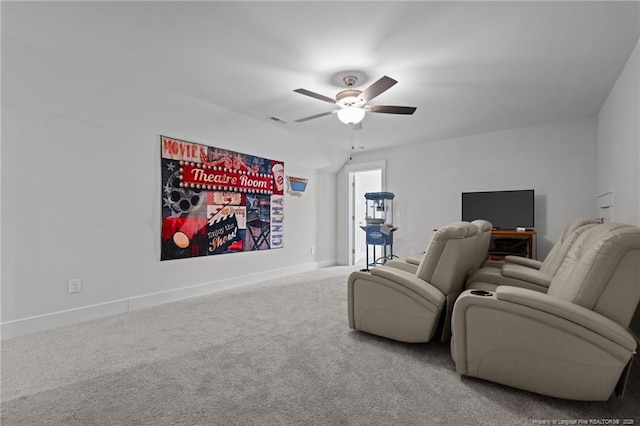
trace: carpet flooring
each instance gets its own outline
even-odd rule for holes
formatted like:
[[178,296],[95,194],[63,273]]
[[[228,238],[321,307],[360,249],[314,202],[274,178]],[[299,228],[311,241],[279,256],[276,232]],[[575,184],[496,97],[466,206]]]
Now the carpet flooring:
[[347,277],[352,268],[339,265],[196,298],[3,341],[1,351],[1,425],[440,425],[625,424],[640,424],[640,365],[636,362],[625,398],[601,402],[577,402],[550,398],[456,374],[448,343],[404,344],[350,330],[347,321]]

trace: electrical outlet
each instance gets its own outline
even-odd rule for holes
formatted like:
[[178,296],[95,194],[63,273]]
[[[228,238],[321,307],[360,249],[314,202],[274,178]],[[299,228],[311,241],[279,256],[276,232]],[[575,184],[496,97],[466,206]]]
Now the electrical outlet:
[[68,291],[69,294],[76,293],[78,293],[82,291],[82,280],[80,279],[71,279],[73,280],[69,280]]
[[316,252],[315,246],[311,246],[311,254],[315,254],[315,250]]

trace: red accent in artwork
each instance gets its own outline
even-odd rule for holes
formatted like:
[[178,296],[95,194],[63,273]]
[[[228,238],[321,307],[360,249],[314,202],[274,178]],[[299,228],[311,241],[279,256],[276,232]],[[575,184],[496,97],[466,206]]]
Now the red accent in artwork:
[[195,167],[190,165],[183,165],[182,178],[183,184],[190,184],[199,185],[207,187],[211,186],[215,189],[223,189],[231,191],[245,190],[249,192],[254,192],[271,193],[273,190],[273,184],[271,176],[261,174],[243,173],[227,169],[215,169]]

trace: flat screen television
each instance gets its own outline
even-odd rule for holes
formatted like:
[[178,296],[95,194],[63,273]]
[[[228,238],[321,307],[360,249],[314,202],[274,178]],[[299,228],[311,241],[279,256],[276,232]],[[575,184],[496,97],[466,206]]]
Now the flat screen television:
[[477,219],[485,219],[492,223],[493,227],[499,229],[534,228],[534,190],[511,190],[505,191],[462,192],[462,220],[467,221],[471,221]]

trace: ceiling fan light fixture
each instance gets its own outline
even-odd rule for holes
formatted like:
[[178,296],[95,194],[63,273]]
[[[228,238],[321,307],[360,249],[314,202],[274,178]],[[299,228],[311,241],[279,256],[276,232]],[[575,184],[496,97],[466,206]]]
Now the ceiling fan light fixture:
[[348,89],[338,92],[335,99],[301,88],[293,91],[331,104],[337,105],[340,108],[295,120],[298,123],[325,116],[335,112],[341,122],[352,126],[352,130],[361,130],[363,126],[359,123],[363,120],[366,111],[374,113],[395,114],[411,115],[415,112],[416,107],[385,105],[387,106],[367,106],[368,102],[380,95],[397,83],[397,81],[387,76],[384,76],[369,86],[363,91],[352,88],[358,82],[358,76],[349,74],[343,77],[343,82],[347,85]]
[[349,89],[340,92],[336,95],[336,99],[335,103],[343,108],[351,106],[361,107],[365,104],[364,100],[358,99],[362,92],[358,90]]
[[348,107],[342,108],[337,111],[338,119],[345,124],[356,124],[362,121],[365,115],[365,109],[349,106]]

